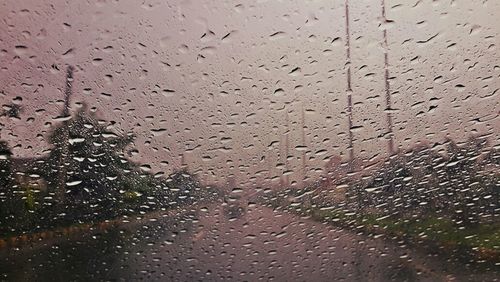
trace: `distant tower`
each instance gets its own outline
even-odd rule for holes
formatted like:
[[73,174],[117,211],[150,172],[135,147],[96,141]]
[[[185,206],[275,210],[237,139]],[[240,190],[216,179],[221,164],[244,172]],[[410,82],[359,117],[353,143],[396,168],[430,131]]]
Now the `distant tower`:
[[[389,72],[389,58],[388,52],[389,52],[386,27],[384,25],[383,30],[383,37],[384,59],[384,68],[385,72],[384,73],[385,89],[386,111],[386,119],[387,123],[386,127],[388,134],[389,139],[388,140],[388,152],[390,156],[395,153],[394,147],[393,132],[393,128],[391,110],[392,110],[391,99],[390,87],[389,80],[390,77]],[[382,16],[383,24],[387,23],[386,11],[385,6],[385,0],[381,0]]]
[[286,115],[286,124],[285,143],[285,182],[286,186],[289,186],[290,182],[289,181],[289,174],[288,176],[289,170],[289,165],[288,161],[289,151],[289,118],[288,113],[289,112],[285,111]]
[[241,159],[238,156],[235,161],[234,168],[235,166],[234,173],[234,179],[235,183],[233,188],[238,186],[235,185],[239,185],[240,181],[241,181],[240,168],[239,169]]
[[209,185],[209,171],[206,166],[206,164],[203,164],[203,160],[202,159],[200,163],[202,164],[201,169],[202,176],[203,178],[203,184],[205,185]]
[[352,100],[351,69],[350,32],[349,4],[349,0],[345,0],[345,19],[346,47],[346,55],[347,77],[347,107],[348,125],[349,143],[348,147],[349,155],[349,161],[352,162],[354,158],[353,138],[352,125],[353,127],[352,118]]
[[228,191],[232,191],[233,189],[237,187],[237,184],[234,174],[230,175],[228,177],[227,183],[227,187]]
[[[61,152],[60,156],[59,163],[58,187],[56,191],[56,197],[59,203],[63,203],[65,200],[66,189],[67,173],[67,160],[69,153],[68,142],[69,144],[69,134],[68,121],[64,119],[62,130],[62,139],[60,143],[60,148]],[[70,114],[69,109],[70,105],[70,101],[72,93],[73,73],[74,68],[68,65],[66,75],[65,96],[64,105],[62,113],[62,117],[68,117]]]
[[305,115],[303,103],[301,103],[301,140],[302,146],[306,147],[302,150],[301,162],[302,160],[302,177],[301,184],[302,182],[302,187],[305,187],[305,181],[307,176],[306,163],[306,152],[305,148],[307,147],[306,145],[305,126]]
[[[268,180],[268,183],[271,184],[271,180],[273,177],[273,163],[270,156],[269,152],[271,149],[269,146],[266,150],[268,151],[265,154],[267,164],[268,168],[267,176]],[[268,139],[267,144],[270,145],[272,141],[272,133],[268,134]]]
[[187,169],[186,157],[186,153],[184,151],[181,155],[181,162],[180,169],[182,170]]

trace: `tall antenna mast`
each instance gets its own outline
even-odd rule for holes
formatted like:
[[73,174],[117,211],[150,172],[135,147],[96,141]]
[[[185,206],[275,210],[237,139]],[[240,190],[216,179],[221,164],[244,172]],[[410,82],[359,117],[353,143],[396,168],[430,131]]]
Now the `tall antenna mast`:
[[348,147],[349,155],[349,161],[352,162],[354,158],[353,140],[352,123],[352,100],[351,69],[350,32],[349,4],[349,0],[345,0],[345,18],[346,48],[346,55],[347,77],[347,107],[348,125],[349,143]]
[[[383,37],[384,59],[384,67],[385,73],[384,71],[385,90],[386,110],[387,130],[389,139],[388,140],[388,151],[389,155],[395,154],[394,153],[393,126],[392,122],[391,107],[392,107],[391,102],[391,98],[389,78],[389,62],[388,53],[389,49],[388,46],[387,31],[385,25],[383,28]],[[383,24],[387,23],[386,11],[385,6],[385,0],[381,0],[382,18],[384,22]]]

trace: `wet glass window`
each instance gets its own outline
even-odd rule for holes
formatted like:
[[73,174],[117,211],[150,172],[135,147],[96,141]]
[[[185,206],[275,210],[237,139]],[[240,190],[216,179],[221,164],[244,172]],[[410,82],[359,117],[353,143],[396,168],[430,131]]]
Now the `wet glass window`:
[[499,35],[500,2],[495,0],[282,0],[235,1],[161,0],[23,1],[5,0],[0,5],[0,279],[4,281],[416,281],[496,281],[500,275],[500,74]]

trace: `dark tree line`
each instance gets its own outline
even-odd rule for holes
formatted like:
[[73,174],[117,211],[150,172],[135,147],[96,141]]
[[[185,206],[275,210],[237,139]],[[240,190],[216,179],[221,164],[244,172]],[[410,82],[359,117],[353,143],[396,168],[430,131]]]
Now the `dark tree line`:
[[200,201],[215,200],[219,195],[218,190],[203,187],[194,175],[185,170],[176,172],[168,177],[156,177],[152,174],[141,170],[140,165],[129,160],[125,155],[128,146],[132,143],[134,136],[130,134],[119,134],[107,129],[107,122],[100,120],[84,106],[68,120],[62,123],[53,130],[47,139],[53,147],[47,156],[31,159],[22,164],[23,171],[13,171],[11,152],[6,142],[0,141],[0,231],[4,234],[9,233],[30,232],[62,225],[93,222],[125,215],[135,215],[161,209],[167,209]]

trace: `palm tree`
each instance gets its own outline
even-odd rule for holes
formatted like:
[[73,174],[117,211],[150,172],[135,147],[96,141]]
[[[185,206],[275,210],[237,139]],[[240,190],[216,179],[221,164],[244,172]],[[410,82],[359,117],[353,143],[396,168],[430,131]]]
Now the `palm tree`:
[[57,127],[49,136],[49,142],[54,146],[48,157],[47,179],[50,184],[55,184],[55,192],[58,197],[57,201],[58,207],[65,209],[68,215],[67,205],[78,206],[80,210],[73,210],[73,214],[83,213],[89,215],[96,212],[100,214],[105,215],[116,211],[115,205],[119,204],[120,195],[119,190],[123,190],[123,184],[132,172],[138,170],[135,164],[126,159],[125,155],[126,147],[132,143],[134,136],[127,134],[120,134],[109,131],[106,127],[98,122],[98,118],[84,107],[73,115],[73,117]]

